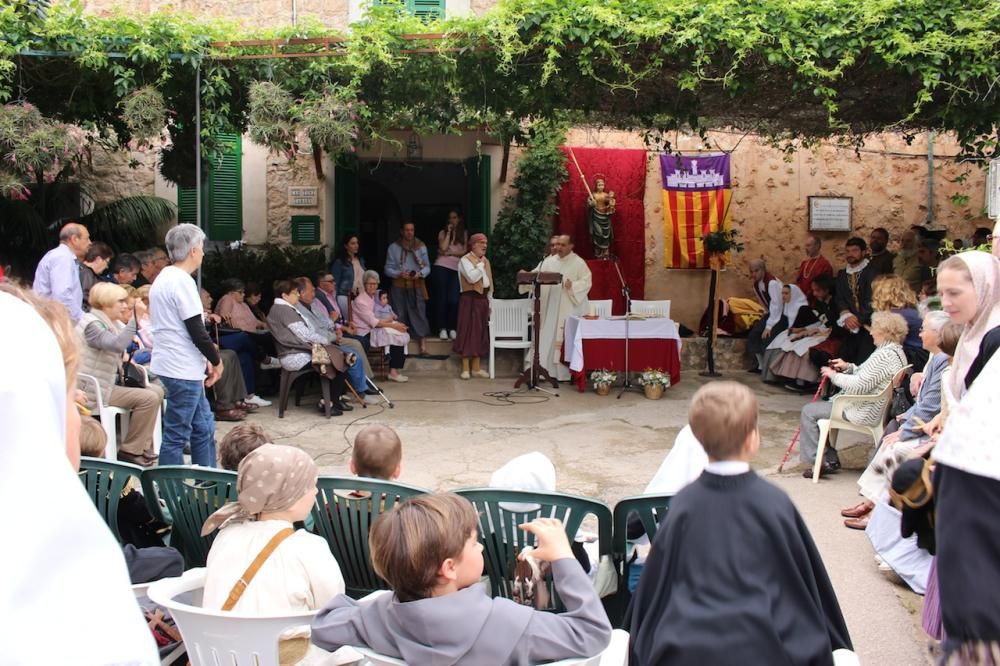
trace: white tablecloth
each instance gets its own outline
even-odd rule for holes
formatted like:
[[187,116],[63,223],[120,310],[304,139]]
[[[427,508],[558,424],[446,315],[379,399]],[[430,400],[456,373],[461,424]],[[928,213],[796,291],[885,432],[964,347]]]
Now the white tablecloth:
[[676,324],[669,318],[660,318],[638,319],[627,321],[623,319],[586,319],[576,316],[567,318],[565,325],[564,338],[571,371],[578,372],[584,369],[583,343],[584,339],[625,339],[627,327],[629,339],[675,339],[680,351],[681,341]]

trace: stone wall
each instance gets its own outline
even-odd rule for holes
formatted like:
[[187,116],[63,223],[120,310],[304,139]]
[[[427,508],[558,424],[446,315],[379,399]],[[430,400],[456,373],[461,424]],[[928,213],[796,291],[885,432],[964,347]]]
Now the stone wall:
[[203,17],[215,17],[235,20],[247,27],[272,27],[292,25],[292,8],[294,3],[298,20],[314,19],[329,27],[344,29],[348,25],[349,0],[83,0],[84,10],[96,14],[110,14],[116,12],[123,12],[131,14],[147,14],[160,11],[175,11],[186,12]]
[[[151,196],[155,194],[156,153],[152,151],[109,151],[95,146],[91,153],[91,158],[79,169],[78,178],[86,194],[94,200],[95,207],[99,207],[118,199],[133,196]],[[131,165],[134,159],[135,165]]]
[[[926,136],[920,136],[910,145],[895,135],[870,136],[860,153],[825,142],[813,150],[800,149],[789,157],[757,137],[731,132],[711,132],[708,136],[711,147],[732,152],[733,221],[747,247],[720,276],[721,295],[751,296],[747,262],[754,257],[766,257],[771,271],[781,279],[792,280],[803,255],[802,245],[808,233],[807,197],[811,195],[853,196],[853,233],[818,233],[824,242],[823,253],[836,267],[843,266],[843,244],[850,235],[868,236],[873,227],[886,226],[893,236],[892,249],[899,233],[910,225],[924,223],[927,217],[927,190],[928,172]],[[694,328],[707,305],[709,271],[665,269],[663,257],[664,227],[659,163],[650,151],[645,194],[646,222],[646,299],[671,299],[673,319]],[[986,226],[988,222],[982,214],[985,192],[985,173],[978,165],[958,164],[952,158],[958,151],[954,138],[946,135],[935,140],[934,199],[933,209],[936,226],[948,228],[948,237],[969,237],[976,226]],[[632,133],[581,128],[569,132],[567,145],[615,148],[644,148],[640,135]],[[705,149],[697,136],[675,136],[674,147],[685,152]],[[952,194],[968,195],[968,203],[960,206],[951,202]],[[958,176],[968,173],[965,183],[953,182]]]

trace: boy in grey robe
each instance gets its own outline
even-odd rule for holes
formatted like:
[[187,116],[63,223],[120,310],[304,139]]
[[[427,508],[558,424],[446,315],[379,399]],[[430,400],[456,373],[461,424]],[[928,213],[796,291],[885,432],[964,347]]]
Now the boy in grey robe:
[[331,651],[346,645],[365,646],[383,655],[401,658],[407,663],[443,666],[482,664],[524,665],[599,654],[609,643],[612,628],[588,577],[575,560],[561,521],[542,517],[520,527],[536,535],[539,545],[532,556],[551,562],[555,586],[567,610],[561,614],[537,611],[504,598],[491,598],[480,579],[483,569],[482,547],[477,538],[478,517],[469,501],[456,495],[446,493],[414,497],[376,520],[370,538],[371,560],[376,571],[394,591],[358,601],[340,594],[319,611],[312,625],[312,643]]

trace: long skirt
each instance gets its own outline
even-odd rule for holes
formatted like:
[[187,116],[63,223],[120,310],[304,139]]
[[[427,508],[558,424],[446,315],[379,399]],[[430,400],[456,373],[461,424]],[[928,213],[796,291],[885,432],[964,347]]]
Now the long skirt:
[[422,291],[415,288],[406,288],[393,286],[390,291],[390,297],[394,311],[397,313],[399,320],[408,326],[411,337],[418,340],[429,335],[430,329],[426,313],[426,302]]
[[489,327],[490,309],[488,297],[484,294],[480,294],[474,291],[465,291],[460,295],[457,335],[452,350],[464,357],[479,357],[486,356],[489,352]]
[[781,352],[768,367],[768,371],[775,375],[795,380],[801,380],[807,383],[814,383],[818,381],[820,376],[818,370],[809,359],[808,354],[801,356],[793,352]]
[[1000,521],[1000,481],[946,466],[939,462],[935,474],[936,541],[937,570],[943,625],[948,637],[946,652],[962,643],[1000,642]]

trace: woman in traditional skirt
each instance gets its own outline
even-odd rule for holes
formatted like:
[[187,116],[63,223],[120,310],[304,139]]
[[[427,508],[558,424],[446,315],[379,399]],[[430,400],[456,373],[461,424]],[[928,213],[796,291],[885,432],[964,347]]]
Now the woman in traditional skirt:
[[480,232],[471,236],[468,243],[469,251],[459,262],[459,277],[461,292],[459,306],[457,337],[452,349],[462,356],[463,369],[460,378],[467,380],[472,376],[488,378],[490,373],[480,368],[480,357],[487,355],[489,351],[490,296],[493,285],[493,278],[489,261],[485,256],[487,248],[487,237]]
[[[796,284],[787,284],[782,287],[782,314],[778,324],[784,323],[785,329],[774,336],[764,352],[762,367],[762,380],[766,383],[778,383],[778,377],[797,379],[800,373],[797,363],[788,367],[782,361],[787,355],[805,354],[810,345],[800,350],[802,343],[796,344],[798,334],[815,325],[818,319],[813,313],[806,297]],[[810,381],[816,381],[819,372],[816,370]],[[796,326],[796,336],[791,330]]]
[[[997,445],[996,415],[1000,405],[1000,324],[1000,260],[984,252],[970,251],[949,258],[938,267],[937,281],[943,307],[953,321],[965,327],[953,359],[951,375],[942,385],[944,395],[951,408],[935,451],[936,466],[934,475],[936,519],[935,527],[938,582],[943,623],[946,634],[944,663],[981,664],[1000,663],[1000,558],[1000,457]],[[932,436],[941,430],[942,419],[936,417],[923,430]]]

